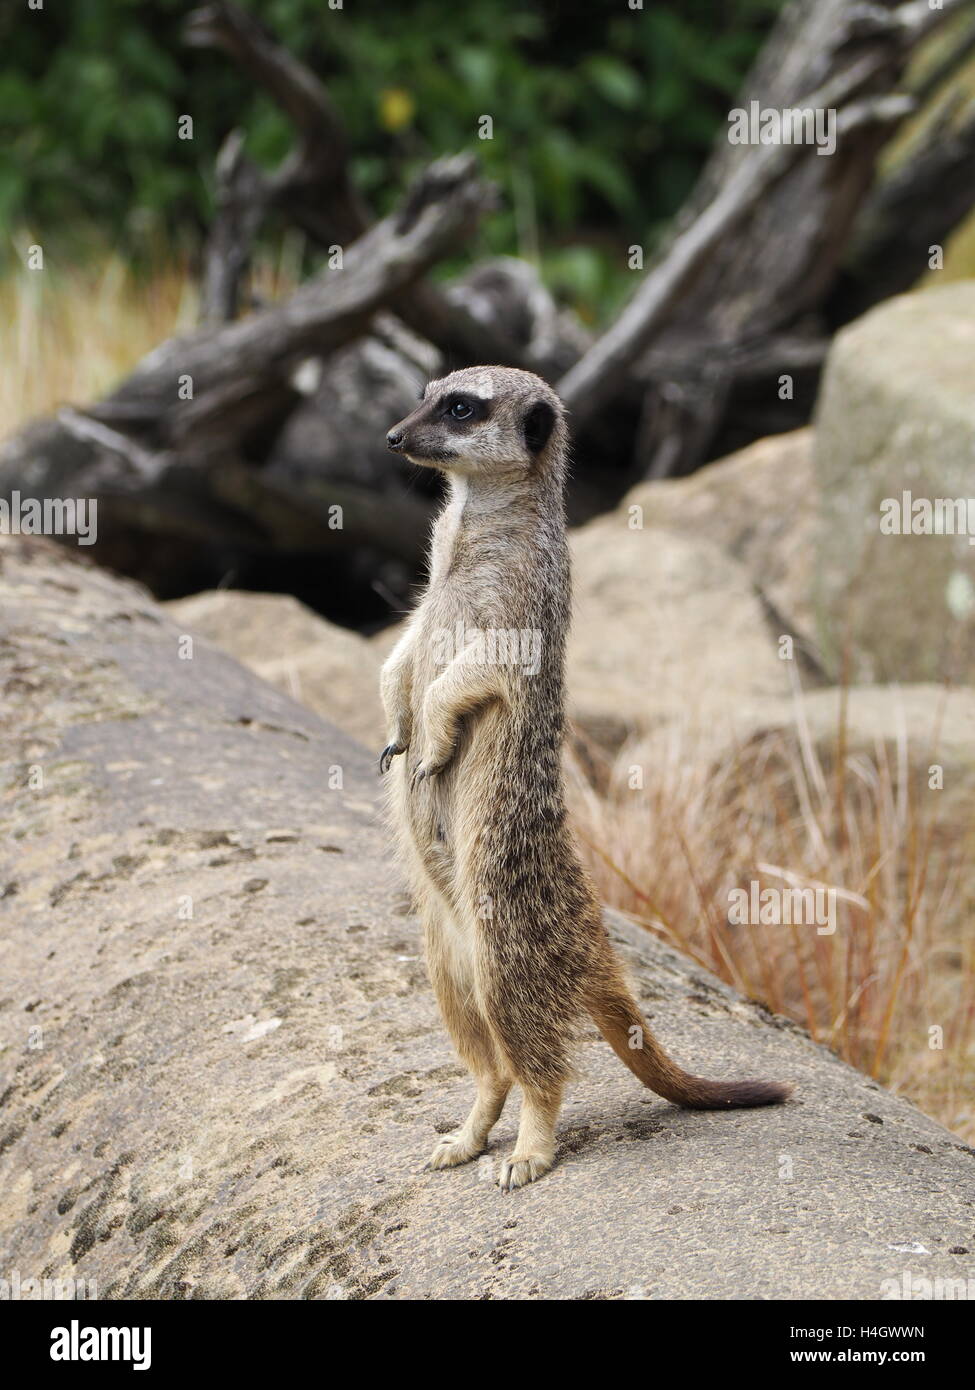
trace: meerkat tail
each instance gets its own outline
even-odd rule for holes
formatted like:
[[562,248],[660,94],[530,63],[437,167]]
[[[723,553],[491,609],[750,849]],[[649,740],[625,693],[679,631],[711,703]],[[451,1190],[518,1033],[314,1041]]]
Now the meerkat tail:
[[590,999],[589,1010],[599,1030],[617,1055],[644,1085],[672,1103],[690,1109],[716,1109],[754,1107],[780,1103],[793,1092],[790,1084],[757,1080],[717,1081],[696,1077],[684,1071],[668,1056],[650,1031],[637,1004],[621,980],[608,984]]

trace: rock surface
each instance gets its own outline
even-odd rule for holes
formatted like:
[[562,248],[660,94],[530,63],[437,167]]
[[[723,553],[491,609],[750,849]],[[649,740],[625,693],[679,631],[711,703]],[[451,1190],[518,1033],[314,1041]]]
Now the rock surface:
[[686,535],[651,525],[632,527],[626,501],[623,506],[571,534],[575,612],[566,656],[570,719],[597,742],[612,748],[631,732],[651,730],[680,718],[700,728],[736,727],[738,707],[759,699],[789,694],[788,666],[777,654],[774,637],[745,565],[708,537]]
[[951,283],[888,301],[839,333],[830,351],[817,410],[815,456],[821,519],[816,566],[820,642],[830,672],[838,678],[847,652],[852,680],[975,682],[975,548],[967,534],[883,534],[880,511],[886,498],[900,504],[906,491],[914,502],[965,501],[970,533],[975,538],[975,391],[975,282]]
[[816,660],[813,568],[818,523],[815,510],[814,431],[804,429],[763,439],[686,477],[639,484],[629,492],[618,509],[625,514],[630,506],[641,506],[646,525],[673,531],[694,539],[716,542],[744,565],[769,617],[781,631],[799,639],[806,654]]
[[178,628],[138,590],[34,542],[0,548],[0,673],[4,687],[0,990],[4,1085],[0,1122],[0,1261],[23,1276],[95,1279],[101,1298],[879,1298],[885,1279],[975,1276],[975,1154],[947,1131],[628,923],[610,923],[656,1029],[683,1062],[714,1075],[757,1074],[796,1080],[797,1099],[775,1110],[717,1114],[682,1113],[640,1089],[601,1042],[587,1035],[561,1124],[559,1166],[537,1185],[504,1197],[489,1179],[515,1134],[510,1105],[482,1162],[445,1174],[422,1170],[435,1136],[463,1116],[471,1090],[438,1022],[411,916],[379,821],[374,763],[349,739],[201,642],[181,661]]
[[968,688],[953,689],[931,683],[908,686],[862,686],[808,691],[788,702],[768,702],[756,712],[755,733],[760,735],[773,730],[805,726],[821,757],[826,758],[839,746],[841,727],[846,755],[869,751],[882,744],[892,751],[902,742],[906,750],[906,765],[916,772],[926,774],[934,763],[945,769],[945,792],[967,795],[975,806],[975,690]]
[[350,630],[328,621],[290,595],[215,589],[163,605],[185,629],[202,636],[271,683],[371,748],[382,747],[386,726],[379,695],[380,656],[369,641]]

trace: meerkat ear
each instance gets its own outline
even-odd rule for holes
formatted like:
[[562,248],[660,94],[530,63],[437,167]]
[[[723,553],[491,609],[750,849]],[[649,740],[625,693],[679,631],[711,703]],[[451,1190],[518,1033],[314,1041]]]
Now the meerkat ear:
[[555,423],[555,412],[552,406],[544,400],[539,400],[529,407],[524,419],[523,427],[526,446],[530,453],[538,453],[544,448],[550,437]]

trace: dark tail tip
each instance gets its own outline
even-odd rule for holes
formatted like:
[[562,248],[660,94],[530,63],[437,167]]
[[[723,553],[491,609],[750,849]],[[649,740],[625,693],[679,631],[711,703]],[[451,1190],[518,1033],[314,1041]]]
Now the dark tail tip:
[[687,1089],[686,1097],[681,1099],[680,1104],[687,1108],[704,1109],[750,1108],[782,1103],[793,1093],[794,1087],[791,1083],[784,1083],[750,1080],[732,1082],[712,1081],[691,1077],[691,1084]]

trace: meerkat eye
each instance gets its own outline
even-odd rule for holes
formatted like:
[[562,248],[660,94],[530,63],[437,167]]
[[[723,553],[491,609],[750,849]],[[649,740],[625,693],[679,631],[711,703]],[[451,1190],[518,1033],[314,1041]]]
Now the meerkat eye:
[[456,420],[468,420],[474,413],[474,409],[470,404],[464,401],[456,401],[450,408],[449,414]]

